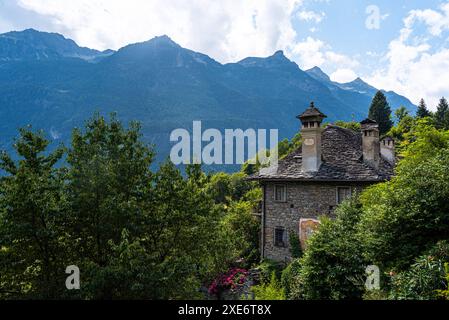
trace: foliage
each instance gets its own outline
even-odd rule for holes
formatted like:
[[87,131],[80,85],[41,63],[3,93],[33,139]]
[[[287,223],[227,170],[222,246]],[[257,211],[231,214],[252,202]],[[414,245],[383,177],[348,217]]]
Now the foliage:
[[0,168],[8,174],[1,178],[0,193],[0,297],[45,299],[54,297],[59,295],[63,288],[59,285],[64,276],[61,272],[68,264],[64,265],[67,261],[65,249],[61,240],[64,233],[66,199],[62,191],[64,183],[64,170],[55,168],[56,163],[63,157],[63,149],[59,148],[52,153],[45,153],[49,141],[44,138],[42,132],[34,133],[28,128],[20,130],[20,136],[14,146],[20,160],[16,162],[7,153],[2,153],[0,159]]
[[259,248],[259,236],[260,224],[256,217],[253,214],[253,207],[250,202],[240,201],[242,202],[235,202],[231,203],[227,210],[227,213],[223,219],[223,228],[227,230],[231,236],[227,242],[230,247],[236,248],[236,252],[235,254],[237,259],[243,259],[247,267],[249,267],[258,261],[260,257]]
[[445,273],[444,262],[449,260],[449,247],[447,241],[439,244],[433,249],[424,255],[417,258],[412,266],[407,270],[398,274],[393,276],[392,281],[390,297],[391,299],[400,300],[432,300],[439,299],[441,296],[440,292],[444,292],[444,289],[447,289],[447,284],[445,280]]
[[296,283],[298,282],[294,280],[300,275],[301,268],[301,264],[300,259],[295,259],[282,271],[281,280],[281,284],[285,291],[285,295],[287,299],[291,299],[291,293],[299,290],[299,288],[295,288]]
[[379,90],[374,97],[371,104],[369,112],[369,118],[376,121],[379,125],[379,130],[381,135],[385,134],[393,127],[393,123],[391,119],[391,109],[384,94]]
[[337,121],[336,123],[335,121],[335,125],[341,127],[352,130],[358,132],[362,131],[361,130],[361,126],[360,122],[350,121],[352,122]]
[[[154,173],[150,169],[154,156],[153,148],[142,143],[139,124],[132,122],[126,130],[113,114],[109,121],[96,114],[83,129],[75,129],[65,163],[58,162],[65,156],[63,147],[50,154],[46,149],[49,143],[42,135],[23,128],[16,145],[19,161],[5,153],[1,155],[0,166],[4,173],[0,180],[0,299],[26,298],[37,299],[71,298],[84,299],[186,299],[199,298],[199,287],[241,257],[254,261],[257,255],[257,222],[251,214],[252,208],[260,197],[260,191],[245,181],[243,174],[229,177],[231,188],[223,194],[212,192],[222,177],[210,183],[210,178],[204,174],[199,166],[187,166],[184,176],[171,162],[166,162]],[[63,270],[70,265],[76,265],[81,269],[82,281],[81,291],[68,292],[64,286],[66,275]]]
[[421,118],[430,117],[432,116],[432,114],[427,108],[427,106],[423,98],[422,100],[421,98],[416,115],[417,118]]
[[294,232],[289,232],[290,236],[289,235],[290,248],[291,256],[293,259],[297,259],[302,257],[303,253],[301,246],[300,240],[298,235]]
[[255,296],[255,300],[271,301],[280,300],[284,300],[286,299],[284,291],[275,273],[273,271],[270,281],[267,283],[263,283],[259,285],[251,287],[251,289]]
[[208,182],[207,189],[207,193],[209,193],[217,204],[222,204],[229,205],[233,201],[238,201],[243,198],[246,194],[256,188],[256,183],[245,180],[247,174],[241,173],[228,174],[224,173],[217,173],[211,176]]
[[449,130],[449,105],[446,99],[444,98],[445,97],[441,98],[438,107],[437,105],[437,110],[434,115],[435,123],[436,128],[438,129]]
[[366,263],[361,253],[360,242],[354,241],[356,233],[356,226],[360,218],[361,212],[360,204],[354,199],[343,203],[337,210],[337,218],[333,220],[323,217],[319,228],[309,240],[308,247],[300,261],[301,265],[299,275],[295,277],[294,289],[290,293],[290,299],[348,299],[361,298],[364,290],[364,281],[359,280],[364,276]]
[[263,283],[268,283],[271,279],[272,274],[274,273],[277,279],[281,277],[282,270],[284,269],[284,265],[282,263],[272,260],[268,259],[264,259],[257,267],[256,269],[260,272],[260,281]]
[[395,116],[398,122],[401,122],[405,117],[409,117],[410,116],[408,110],[403,106],[402,106],[395,111]]
[[246,283],[248,275],[248,271],[244,269],[238,268],[233,268],[226,273],[224,273],[217,278],[212,283],[209,287],[208,291],[210,295],[215,295],[219,300],[222,296],[223,292],[227,290],[236,291],[240,287],[241,287]]
[[445,300],[449,300],[449,263],[446,263],[445,266],[445,273],[446,289],[444,290],[439,290],[438,292],[440,297],[444,298]]
[[408,145],[402,154],[404,158],[397,166],[396,175],[390,182],[376,185],[366,190],[361,197],[363,208],[363,214],[358,227],[360,240],[363,244],[367,259],[380,266],[401,271],[407,269],[416,257],[421,255],[438,241],[449,238],[449,204],[446,200],[449,196],[449,177],[447,173],[449,169],[449,132],[438,131],[426,124],[416,129],[415,141]]

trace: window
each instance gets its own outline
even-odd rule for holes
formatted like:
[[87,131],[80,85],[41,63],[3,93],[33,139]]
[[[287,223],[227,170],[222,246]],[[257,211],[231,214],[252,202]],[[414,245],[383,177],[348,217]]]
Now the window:
[[275,185],[274,191],[275,193],[275,201],[280,202],[285,202],[286,200],[286,186],[284,185]]
[[287,233],[283,227],[276,227],[275,229],[274,242],[276,243],[274,243],[276,247],[286,247],[286,242],[287,244],[286,237]]
[[338,187],[337,190],[337,203],[340,204],[351,197],[351,188],[349,187]]

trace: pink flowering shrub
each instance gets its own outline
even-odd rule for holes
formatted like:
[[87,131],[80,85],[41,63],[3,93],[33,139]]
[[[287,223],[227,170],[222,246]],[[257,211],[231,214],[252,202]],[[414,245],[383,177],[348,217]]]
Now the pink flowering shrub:
[[231,268],[228,272],[223,274],[213,281],[208,290],[210,295],[214,295],[218,298],[220,298],[222,293],[227,290],[235,291],[244,285],[247,279],[248,271],[244,269],[238,268]]

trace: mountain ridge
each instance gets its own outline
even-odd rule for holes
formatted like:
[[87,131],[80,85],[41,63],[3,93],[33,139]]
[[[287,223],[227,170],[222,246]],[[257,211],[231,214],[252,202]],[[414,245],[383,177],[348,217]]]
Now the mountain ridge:
[[[295,116],[305,109],[313,101],[329,117],[328,121],[360,119],[366,117],[371,99],[370,93],[360,94],[353,87],[345,89],[335,84],[316,79],[287,58],[281,50],[266,58],[250,57],[235,63],[222,64],[207,55],[183,48],[167,36],[156,37],[148,41],[126,46],[116,51],[84,51],[72,46],[72,40],[64,38],[67,42],[55,48],[60,42],[20,42],[19,49],[26,44],[27,50],[12,50],[11,41],[7,42],[8,50],[2,48],[4,35],[0,35],[0,57],[11,51],[16,59],[0,59],[0,116],[3,120],[0,124],[0,148],[11,150],[11,143],[19,127],[31,124],[37,129],[43,129],[57,142],[69,143],[72,127],[80,127],[95,111],[106,115],[115,111],[123,122],[138,120],[142,123],[142,131],[147,142],[156,144],[160,160],[166,159],[170,149],[169,135],[172,130],[179,128],[191,129],[193,121],[202,120],[204,127],[222,130],[229,128],[279,129],[279,139],[290,138],[300,129]],[[92,58],[86,59],[84,52],[91,54]],[[19,53],[24,53],[24,58],[19,60]],[[400,106],[392,103],[393,110]],[[415,108],[410,102],[409,108]]]

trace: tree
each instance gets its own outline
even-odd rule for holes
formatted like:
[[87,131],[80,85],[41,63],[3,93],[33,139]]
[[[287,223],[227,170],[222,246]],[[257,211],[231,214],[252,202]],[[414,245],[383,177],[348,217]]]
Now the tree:
[[432,115],[431,113],[427,108],[427,106],[424,100],[425,99],[421,99],[419,104],[416,116],[419,118],[422,118],[429,117]]
[[444,97],[442,98],[441,98],[436,112],[434,116],[435,118],[435,125],[437,129],[440,129],[449,130],[449,105],[446,99]]
[[350,121],[352,122],[338,121],[334,123],[336,124],[334,125],[348,129],[350,129],[354,131],[359,132],[361,131],[361,126],[360,122]]
[[372,101],[369,112],[369,118],[376,121],[379,125],[379,130],[381,135],[385,134],[392,128],[393,124],[391,117],[391,109],[384,94],[380,91],[378,91]]
[[404,118],[409,116],[409,113],[407,109],[403,106],[402,106],[396,110],[395,113],[395,117],[397,118],[398,122],[401,122]]
[[116,243],[120,242],[122,229],[127,229],[133,238],[145,232],[141,227],[143,223],[142,205],[150,200],[150,188],[152,181],[152,173],[150,169],[154,154],[153,150],[145,145],[140,140],[140,126],[136,123],[131,123],[130,128],[126,131],[113,114],[109,123],[98,114],[86,123],[85,132],[75,128],[72,135],[72,144],[68,152],[67,161],[69,165],[67,193],[71,212],[70,234],[77,240],[75,250],[99,266],[104,266],[112,249],[108,243],[111,240]]
[[359,225],[359,240],[363,244],[366,257],[371,263],[396,272],[406,270],[417,256],[421,255],[438,241],[449,239],[449,204],[447,200],[449,196],[449,177],[447,173],[449,169],[449,132],[438,131],[430,125],[423,124],[415,130],[415,141],[409,144],[402,153],[403,158],[396,168],[396,175],[391,181],[374,186],[366,190],[361,196],[363,211]]
[[430,250],[416,259],[413,264],[408,270],[392,276],[390,298],[396,300],[435,300],[440,299],[440,292],[448,287],[445,278],[445,262],[449,261],[449,246],[447,241],[443,241],[438,243]]
[[45,139],[42,132],[35,133],[28,128],[20,130],[20,137],[13,146],[21,160],[15,161],[7,153],[2,153],[0,157],[0,167],[5,175],[1,178],[0,187],[0,298],[15,298],[54,299],[61,296],[65,276],[64,272],[67,260],[65,256],[67,249],[64,245],[64,231],[60,228],[65,225],[66,213],[64,209],[65,198],[63,194],[64,169],[55,167],[56,163],[62,158],[64,151],[62,147],[57,149],[53,152],[47,153],[49,141]]

